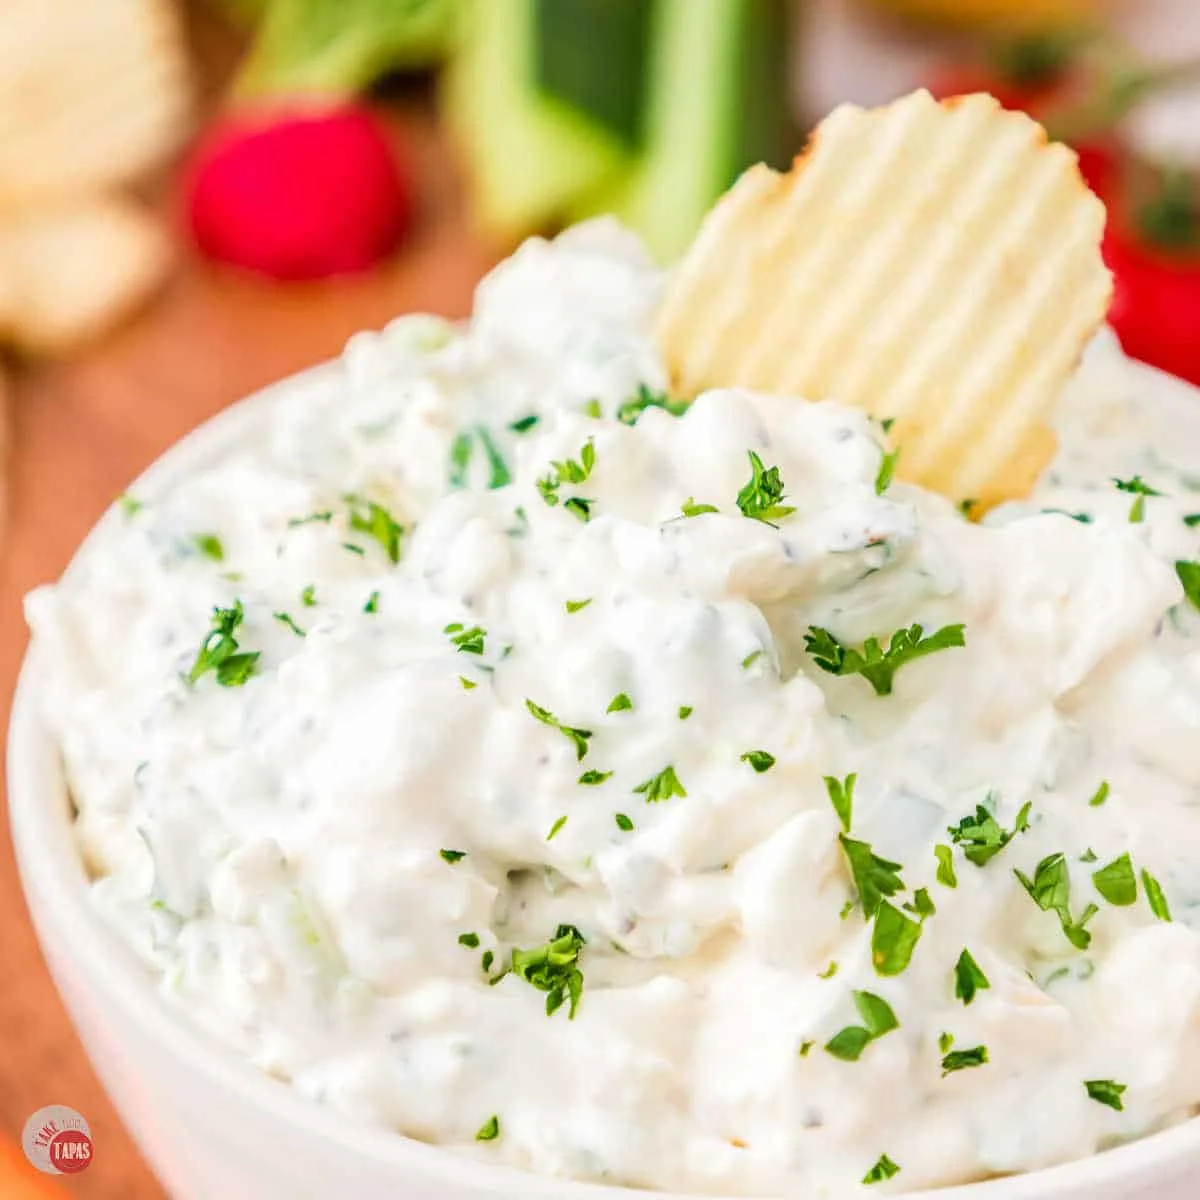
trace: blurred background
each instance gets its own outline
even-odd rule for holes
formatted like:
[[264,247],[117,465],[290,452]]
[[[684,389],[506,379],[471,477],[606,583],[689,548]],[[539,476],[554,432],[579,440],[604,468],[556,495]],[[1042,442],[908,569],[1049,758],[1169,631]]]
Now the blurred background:
[[[1111,319],[1129,353],[1200,383],[1200,3],[1174,0],[0,0],[0,719],[4,720],[24,641],[20,595],[59,572],[82,535],[129,480],[182,433],[243,394],[337,352],[350,334],[414,309],[465,317],[478,277],[523,238],[610,211],[637,229],[664,264],[686,248],[705,210],[749,163],[787,164],[813,122],[841,101],[878,104],[920,85],[942,96],[987,89],[1078,149],[1085,178],[1110,206],[1105,255],[1118,280]],[[69,1195],[139,1200],[162,1195],[104,1100],[54,996],[27,922],[6,838],[0,838],[0,1200]],[[26,1116],[51,1102],[72,1105],[90,1120],[97,1161],[88,1171],[58,1183],[37,1175],[16,1149]]]

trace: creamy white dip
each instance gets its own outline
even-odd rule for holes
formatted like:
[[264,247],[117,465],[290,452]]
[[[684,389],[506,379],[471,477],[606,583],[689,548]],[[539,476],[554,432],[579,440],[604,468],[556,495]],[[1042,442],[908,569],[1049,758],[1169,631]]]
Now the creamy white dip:
[[[1174,563],[1200,555],[1197,428],[1152,401],[1111,342],[1095,346],[1064,402],[1062,457],[1034,500],[971,525],[947,500],[880,478],[884,432],[859,412],[732,390],[702,395],[685,414],[627,403],[667,382],[648,330],[662,280],[629,234],[602,222],[527,245],[482,283],[467,327],[416,316],[352,341],[338,370],[273,406],[245,439],[175,486],[116,505],[62,583],[32,594],[27,609],[45,667],[43,702],[62,749],[96,901],[160,973],[162,989],[221,1040],[318,1103],[460,1151],[562,1177],[720,1194],[883,1195],[1063,1162],[1185,1118],[1200,1101],[1200,614],[1185,598]],[[810,651],[814,627],[856,650],[919,622],[925,637],[961,624],[963,641],[898,666],[888,695],[863,674],[832,675]],[[779,473],[788,514],[749,518],[750,451]],[[830,798],[855,773],[848,834]],[[1161,496],[1118,490],[1136,475]],[[524,954],[555,940],[557,963]]]

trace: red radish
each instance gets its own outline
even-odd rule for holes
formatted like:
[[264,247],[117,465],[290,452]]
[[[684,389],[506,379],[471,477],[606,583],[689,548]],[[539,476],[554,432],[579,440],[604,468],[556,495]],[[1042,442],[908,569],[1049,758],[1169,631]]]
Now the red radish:
[[187,218],[196,243],[206,256],[281,280],[314,279],[364,270],[392,250],[411,223],[414,198],[386,128],[367,108],[349,102],[330,107],[308,107],[292,102],[228,114],[212,125],[195,148],[185,178]]

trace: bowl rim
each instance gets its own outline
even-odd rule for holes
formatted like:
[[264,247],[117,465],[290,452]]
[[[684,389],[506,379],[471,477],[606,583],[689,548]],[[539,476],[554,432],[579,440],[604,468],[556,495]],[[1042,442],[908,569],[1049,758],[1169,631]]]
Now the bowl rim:
[[[13,698],[8,734],[7,773],[9,818],[21,885],[41,943],[51,925],[72,930],[72,958],[84,976],[127,1014],[156,1046],[156,1053],[274,1121],[283,1122],[347,1161],[367,1161],[402,1182],[406,1171],[419,1170],[431,1183],[498,1200],[630,1200],[658,1194],[669,1200],[742,1200],[746,1198],[665,1192],[557,1178],[490,1163],[380,1127],[366,1127],[309,1100],[246,1061],[170,1003],[155,987],[155,974],[91,902],[88,880],[71,832],[71,804],[57,747],[37,703],[45,667],[35,640],[26,650]],[[904,1195],[906,1200],[1084,1200],[1094,1187],[1147,1185],[1172,1167],[1200,1166],[1200,1119],[1199,1115],[1133,1141],[1077,1160],[1021,1174]],[[342,361],[334,359],[279,381],[231,405],[178,440],[130,485],[141,495],[153,496],[215,457],[270,418],[274,408],[339,384]],[[1192,414],[1200,412],[1200,390],[1142,363],[1128,362],[1142,386],[1188,404]],[[102,534],[110,509],[84,538],[63,576]],[[34,912],[39,899],[48,901],[48,908]]]

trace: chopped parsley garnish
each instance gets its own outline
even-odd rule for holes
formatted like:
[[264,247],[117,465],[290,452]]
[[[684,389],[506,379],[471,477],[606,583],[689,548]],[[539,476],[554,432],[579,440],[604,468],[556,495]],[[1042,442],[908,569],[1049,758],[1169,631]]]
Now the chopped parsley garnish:
[[217,535],[210,533],[193,534],[192,541],[198,551],[203,555],[219,563],[224,561],[225,554],[222,541]]
[[771,524],[788,516],[795,511],[795,507],[779,504],[784,498],[784,486],[777,466],[765,468],[761,459],[754,451],[747,451],[751,467],[751,478],[738,493],[736,503],[744,516]]
[[1127,1089],[1127,1085],[1117,1083],[1110,1080],[1092,1080],[1083,1082],[1089,1098],[1118,1112],[1124,1111],[1122,1096]]
[[139,513],[144,507],[144,502],[138,499],[129,493],[123,493],[117,497],[116,502],[126,519],[131,519]]
[[465,676],[459,674],[459,680],[460,684],[464,690],[472,690],[478,687],[478,683],[469,679]]
[[550,829],[545,840],[548,842],[554,839],[554,838],[566,824],[568,819],[566,815],[562,815],[556,820]]
[[287,627],[297,636],[302,637],[306,637],[306,631],[300,627],[288,613],[280,611],[273,614],[274,619]]
[[1042,514],[1047,514],[1062,515],[1078,523],[1085,524],[1089,524],[1093,523],[1093,518],[1088,512],[1072,512],[1064,509],[1051,507],[1042,509]]
[[1189,528],[1195,528],[1200,525],[1200,513],[1195,513],[1186,515],[1182,519],[1184,524]]
[[742,660],[740,665],[744,669],[748,669],[752,666],[764,656],[765,652],[761,647],[751,652]]
[[530,950],[512,949],[511,971],[539,990],[546,993],[546,1014],[551,1017],[569,997],[569,1019],[574,1019],[583,989],[584,978],[579,967],[579,954],[586,942],[579,930],[573,925],[559,924],[552,940],[544,945]]
[[601,771],[593,769],[585,772],[578,778],[578,784],[586,786],[593,786],[601,784],[611,777],[613,773],[612,771]]
[[884,976],[893,976],[901,973],[908,967],[922,931],[922,922],[913,920],[887,901],[882,901],[876,914],[872,935],[872,963],[877,973]]
[[934,848],[935,856],[938,864],[936,874],[937,881],[944,886],[951,888],[957,888],[957,879],[953,863],[953,852],[950,846],[943,844],[937,844]]
[[625,832],[629,832],[634,830],[634,822],[626,814],[620,813],[616,813],[614,819],[618,828]]
[[315,589],[315,585],[308,585],[303,590],[301,594],[301,602],[304,607],[314,607],[317,603]]
[[540,416],[537,414],[531,414],[512,422],[508,426],[509,430],[517,434],[524,434],[537,425],[540,421]]
[[881,459],[874,485],[876,494],[881,496],[889,488],[893,480],[900,452],[898,449],[890,452],[884,452]]
[[955,997],[963,1002],[964,1006],[970,1006],[978,991],[991,988],[990,982],[968,950],[964,948],[955,966]]
[[467,932],[459,935],[457,940],[459,945],[471,949],[478,949],[480,942],[479,936],[473,932]]
[[456,864],[467,856],[467,852],[449,849],[442,849],[439,852],[441,858],[447,863],[452,865]]
[[862,1026],[848,1026],[837,1033],[825,1046],[826,1052],[844,1061],[857,1061],[868,1044],[899,1027],[899,1023],[890,1005],[881,997],[868,991],[852,991],[852,998],[862,1022]]
[[1088,802],[1090,807],[1098,807],[1103,805],[1109,797],[1110,791],[1109,781],[1105,780],[1099,786]]
[[939,1051],[943,1055],[950,1050],[954,1042],[954,1036],[948,1032],[943,1032],[940,1036],[938,1041]]
[[1114,477],[1112,481],[1119,491],[1135,496],[1129,514],[1129,523],[1140,523],[1144,521],[1145,515],[1145,501],[1147,497],[1159,497],[1164,494],[1145,483],[1139,474],[1128,480],[1122,480]]
[[450,449],[450,466],[448,481],[451,488],[460,489],[468,485],[469,469],[474,446],[477,441],[483,450],[489,466],[489,490],[505,486],[511,482],[511,475],[507,464],[495,445],[486,427],[477,425],[459,433],[452,441]]
[[583,409],[584,415],[597,420],[602,419],[603,414],[601,404],[599,399],[593,398],[586,402]]
[[639,384],[636,396],[621,403],[616,410],[616,419],[625,425],[634,425],[642,414],[649,409],[655,408],[661,409],[674,416],[681,416],[689,406],[688,400],[670,398],[665,392],[654,392],[644,384]]
[[680,706],[678,710],[678,717],[680,720],[684,720],[688,719],[694,710],[692,706]]
[[529,712],[540,722],[550,727],[558,730],[572,742],[576,751],[577,760],[582,760],[586,755],[588,747],[588,740],[593,736],[592,731],[570,727],[563,724],[547,710],[537,705],[531,699],[526,699],[526,706]]
[[655,803],[668,800],[673,796],[686,797],[687,793],[677,776],[673,765],[668,765],[661,771],[634,788],[634,793],[644,795],[647,803]]
[[568,614],[573,614],[585,608],[592,603],[592,598],[588,598],[581,600],[569,600],[565,601],[565,609]]
[[1181,560],[1175,563],[1176,574],[1183,588],[1187,600],[1196,608],[1200,609],[1200,562]]
[[815,1044],[815,1042],[811,1040],[806,1040],[801,1042],[798,1053],[801,1058],[806,1058]]
[[633,709],[633,703],[628,694],[622,692],[613,697],[606,709],[606,714]]
[[401,540],[405,530],[385,508],[375,502],[353,495],[344,498],[349,511],[349,522],[351,529],[365,534],[377,542],[384,550],[389,560],[394,564],[399,562],[401,554]]
[[1090,945],[1091,936],[1085,927],[1098,910],[1095,905],[1089,904],[1076,922],[1070,914],[1070,882],[1068,866],[1064,855],[1060,852],[1048,856],[1039,862],[1031,879],[1019,870],[1014,870],[1015,875],[1041,910],[1053,912],[1059,917],[1063,932],[1071,944],[1082,951]]
[[900,1172],[901,1168],[886,1155],[882,1154],[875,1164],[863,1178],[862,1183],[868,1185],[888,1180],[894,1177]]
[[443,631],[448,637],[459,653],[466,653],[481,655],[485,652],[485,645],[486,631],[477,625],[467,628],[460,622],[455,622],[444,627]]
[[489,972],[494,961],[494,952],[490,949],[485,951],[481,957],[481,970],[486,973]]
[[1082,863],[1089,864],[1098,861],[1098,856],[1094,850],[1090,847],[1080,856],[1079,861]]
[[941,650],[965,646],[964,626],[960,624],[946,626],[926,638],[921,624],[917,623],[892,633],[887,650],[883,649],[878,638],[868,638],[861,650],[848,647],[822,627],[810,626],[805,638],[805,648],[822,670],[837,676],[862,675],[880,696],[891,694],[895,673],[905,664]]
[[851,827],[853,808],[853,799],[857,775],[852,773],[840,781],[833,776],[823,776],[829,798],[841,825],[843,831],[848,833]]
[[488,1120],[479,1130],[475,1136],[475,1140],[483,1142],[491,1141],[498,1138],[500,1134],[500,1125],[498,1116],[492,1115]]
[[966,498],[959,502],[958,508],[961,514],[969,520],[972,519],[973,510],[979,506],[980,502],[977,498]]
[[1141,880],[1153,915],[1160,920],[1170,922],[1172,918],[1168,904],[1160,884],[1154,876],[1146,869],[1141,870]]
[[912,901],[901,906],[907,911],[916,914],[923,920],[936,914],[936,907],[926,888],[919,888],[914,892]]
[[942,1072],[943,1078],[950,1074],[961,1070],[979,1067],[989,1062],[987,1047],[982,1045],[973,1048],[945,1053],[941,1061]]
[[236,632],[245,618],[242,603],[238,600],[231,609],[214,608],[210,628],[187,677],[189,682],[194,683],[210,670],[215,673],[218,684],[227,687],[243,686],[255,671],[260,652],[240,652]]
[[[537,488],[546,504],[553,507],[560,503],[559,488],[565,484],[578,484],[586,481],[591,475],[596,459],[594,444],[590,440],[581,448],[579,460],[551,461],[553,471],[537,481]],[[564,506],[585,522],[590,518],[590,501],[575,497],[563,502]]]
[[832,959],[823,972],[818,973],[818,978],[823,979],[829,979],[835,976],[838,970],[838,963]]
[[763,773],[769,770],[776,762],[775,757],[765,750],[752,750],[741,755],[739,761],[748,763],[756,773]]
[[693,497],[689,496],[685,502],[681,505],[681,513],[684,518],[692,518],[709,513],[718,513],[719,509],[715,506],[710,504],[697,504]]
[[1104,899],[1115,906],[1130,906],[1137,901],[1137,881],[1130,854],[1126,852],[1105,866],[1093,873],[1092,880],[1096,889]]
[[365,549],[361,546],[348,542],[342,542],[341,545],[343,549],[360,557],[365,556]]
[[898,873],[901,865],[876,856],[869,844],[849,838],[844,834],[840,834],[839,839],[847,859],[865,917],[869,919],[876,915],[884,898],[904,890],[904,885]]
[[372,615],[378,613],[380,594],[378,590],[373,590],[364,605],[363,609],[363,613]]
[[1017,834],[1026,832],[1029,827],[1029,815],[1033,804],[1028,801],[1018,812],[1012,831],[1005,830],[996,820],[992,812],[983,805],[977,805],[975,815],[964,817],[957,826],[947,829],[952,841],[963,849],[964,856],[976,866],[983,867],[1012,841]]
[[291,528],[295,528],[310,524],[320,523],[327,524],[331,522],[334,515],[332,511],[323,511],[310,514],[304,517],[290,519],[287,525]]

